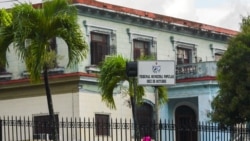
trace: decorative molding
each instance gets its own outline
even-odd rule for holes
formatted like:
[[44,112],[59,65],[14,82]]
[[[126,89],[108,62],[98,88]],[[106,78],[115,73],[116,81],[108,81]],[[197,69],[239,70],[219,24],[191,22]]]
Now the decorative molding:
[[89,36],[90,34],[90,32],[95,32],[107,34],[111,35],[111,39],[114,40],[112,39],[116,36],[114,36],[116,33],[116,29],[111,28],[107,27],[100,26],[92,24],[88,24],[87,21],[83,21],[83,24],[86,28],[86,35]]
[[[183,25],[172,22],[164,22],[164,20],[160,19],[158,20],[154,18],[150,18],[147,16],[154,14],[152,13],[148,13],[149,15],[142,16],[138,16],[133,14],[130,14],[130,11],[124,12],[118,12],[114,10],[105,9],[91,6],[92,5],[78,4],[73,4],[78,8],[80,16],[81,15],[85,15],[98,18],[103,20],[114,21],[119,23],[130,24],[152,29],[170,33],[179,34],[190,36],[194,36],[196,38],[219,41],[224,43],[228,41],[228,39],[229,39],[237,33],[236,31],[227,30],[222,28],[214,27],[212,29],[212,26],[206,25],[199,23],[192,22],[179,19],[177,21],[182,23],[183,21]],[[166,17],[168,20],[167,16],[161,16],[157,18],[162,18]],[[201,28],[209,28],[209,31],[208,29],[206,30]],[[195,23],[197,26],[193,27]],[[173,19],[173,17],[170,18]]]
[[[60,74],[64,73],[65,69],[64,67],[57,67],[55,68],[49,69],[48,72],[49,75],[56,74]],[[30,72],[26,71],[25,70],[22,74],[22,77],[26,78],[30,76]],[[43,73],[42,71],[41,73]]]

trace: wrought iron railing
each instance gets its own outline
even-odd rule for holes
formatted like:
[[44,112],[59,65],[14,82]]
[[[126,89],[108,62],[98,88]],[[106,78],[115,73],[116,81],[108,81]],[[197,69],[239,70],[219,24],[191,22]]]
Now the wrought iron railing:
[[[57,124],[58,130],[59,135],[58,136],[60,141],[132,141],[141,140],[145,136],[151,136],[151,140],[164,141],[183,141],[183,139],[187,141],[249,141],[250,130],[244,126],[233,126],[229,127],[221,126],[218,124],[210,122],[187,122],[180,124],[176,125],[173,121],[167,120],[161,120],[158,125],[153,122],[151,124],[147,123],[134,126],[132,120],[121,120],[116,119],[114,120],[110,119],[108,123],[98,123],[93,119],[88,118],[88,119],[83,118],[73,119],[62,118]],[[6,118],[0,118],[0,141],[47,141],[51,139],[51,124],[43,122],[38,123],[29,118],[19,118],[8,117]],[[139,133],[135,131],[134,127],[138,128]],[[140,138],[135,138],[135,135]]]
[[216,64],[218,62],[214,61],[210,61],[206,62],[202,62],[186,64],[176,65],[176,80],[181,79],[191,78],[195,78],[209,76],[216,76],[217,67]]

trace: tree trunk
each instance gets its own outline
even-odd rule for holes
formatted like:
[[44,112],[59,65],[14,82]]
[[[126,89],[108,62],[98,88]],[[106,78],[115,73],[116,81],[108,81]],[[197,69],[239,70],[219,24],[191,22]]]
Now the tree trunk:
[[56,122],[53,106],[52,97],[51,95],[49,83],[48,78],[48,70],[46,66],[44,69],[44,76],[43,74],[44,80],[44,84],[46,92],[47,101],[49,113],[50,118],[50,122],[52,134],[52,137],[53,141],[58,141],[58,133],[57,129],[58,125],[57,120]]
[[136,87],[136,81],[134,77],[133,79],[133,86],[132,86],[134,91],[134,95],[133,97],[131,96],[130,98],[132,110],[132,112],[134,123],[135,139],[135,141],[140,141],[140,134],[139,125],[137,117],[136,113],[137,115],[136,106],[136,93],[137,93],[136,89],[137,85]]

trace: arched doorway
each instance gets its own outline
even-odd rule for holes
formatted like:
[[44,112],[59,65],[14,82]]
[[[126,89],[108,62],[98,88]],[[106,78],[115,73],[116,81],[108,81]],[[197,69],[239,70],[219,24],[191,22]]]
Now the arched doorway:
[[143,103],[142,105],[137,106],[137,110],[136,114],[139,126],[140,132],[140,136],[141,138],[147,135],[148,135],[152,138],[154,138],[154,133],[155,135],[154,131],[153,126],[154,128],[153,119],[153,109],[152,105],[151,105],[147,103]]
[[175,112],[175,116],[176,132],[176,141],[197,141],[197,122],[196,115],[193,109],[187,106],[183,105],[176,108]]

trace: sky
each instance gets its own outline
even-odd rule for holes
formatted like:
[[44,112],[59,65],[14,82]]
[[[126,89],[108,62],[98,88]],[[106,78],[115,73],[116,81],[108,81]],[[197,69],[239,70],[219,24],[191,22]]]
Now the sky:
[[[133,8],[146,11],[164,15],[183,19],[202,23],[220,27],[234,30],[239,31],[240,29],[240,25],[242,17],[246,17],[246,16],[250,15],[250,0],[97,0],[99,1],[112,4]],[[0,8],[8,8],[13,6],[13,2],[28,2],[32,1],[32,3],[37,3],[43,0],[0,0]]]

